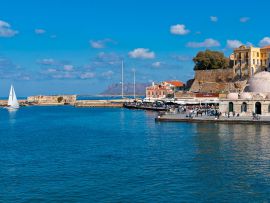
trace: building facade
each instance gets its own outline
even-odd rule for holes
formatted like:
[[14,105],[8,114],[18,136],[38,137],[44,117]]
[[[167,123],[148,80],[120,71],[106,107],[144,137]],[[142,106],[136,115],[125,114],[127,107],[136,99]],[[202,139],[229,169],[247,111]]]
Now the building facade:
[[230,60],[234,63],[232,63],[234,69],[235,75],[240,77],[241,78],[245,78],[253,76],[256,73],[269,68],[270,66],[270,60],[269,62],[270,54],[270,46],[259,48],[251,46],[247,46],[243,45],[238,48],[234,49],[234,53],[230,56]]
[[250,116],[254,114],[254,113],[259,115],[266,116],[270,116],[270,73],[266,71],[261,71],[263,72],[258,73],[251,77],[247,85],[247,90],[243,92],[239,93],[229,93],[226,98],[220,100],[220,112],[225,114],[226,113],[231,113],[238,114],[241,116]]
[[158,84],[156,84],[152,83],[152,85],[146,88],[146,98],[153,99],[161,99],[169,97],[174,97],[174,93],[177,91],[178,91],[185,87],[184,83],[183,83],[179,81],[165,81]]

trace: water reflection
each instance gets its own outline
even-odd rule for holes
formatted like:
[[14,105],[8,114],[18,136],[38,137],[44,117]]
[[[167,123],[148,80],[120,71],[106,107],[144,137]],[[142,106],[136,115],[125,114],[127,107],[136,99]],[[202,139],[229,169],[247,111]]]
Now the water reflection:
[[[197,148],[196,155],[194,160],[196,172],[195,176],[199,179],[201,183],[209,183],[211,192],[221,195],[219,191],[223,191],[225,192],[230,190],[223,190],[227,187],[236,190],[240,192],[244,192],[248,195],[253,194],[260,195],[261,189],[252,187],[252,185],[259,180],[263,180],[262,183],[266,183],[270,181],[269,177],[270,171],[268,164],[270,160],[270,138],[269,134],[270,126],[266,125],[237,125],[215,124],[196,124],[196,136],[194,136],[194,143]],[[202,191],[198,194],[204,196]],[[267,187],[267,185],[262,185],[262,187]]]
[[13,125],[16,123],[16,114],[18,110],[19,109],[10,109],[8,108],[6,109],[9,115],[9,122],[12,126]]

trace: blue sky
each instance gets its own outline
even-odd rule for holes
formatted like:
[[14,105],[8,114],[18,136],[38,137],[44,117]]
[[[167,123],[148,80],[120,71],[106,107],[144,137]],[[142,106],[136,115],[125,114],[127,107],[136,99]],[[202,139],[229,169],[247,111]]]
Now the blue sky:
[[120,60],[125,60],[125,82],[132,82],[132,70],[136,70],[138,81],[143,82],[158,81],[174,79],[185,81],[193,77],[193,64],[192,59],[198,51],[208,49],[224,51],[226,55],[230,55],[232,48],[244,44],[252,44],[256,46],[262,46],[270,44],[270,31],[268,27],[270,2],[266,0],[260,0],[253,5],[246,1],[209,1],[151,0],[67,0],[24,0],[0,0],[1,9],[0,18],[0,96],[6,96],[11,82],[15,85],[16,92],[20,96],[25,96],[37,94],[57,94],[61,93],[70,94],[96,94],[105,89],[107,85],[120,82]]

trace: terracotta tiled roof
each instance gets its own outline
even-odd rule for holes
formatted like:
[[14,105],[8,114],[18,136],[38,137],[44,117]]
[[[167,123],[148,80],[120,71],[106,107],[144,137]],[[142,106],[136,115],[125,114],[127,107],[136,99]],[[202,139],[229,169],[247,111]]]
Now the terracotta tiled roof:
[[184,83],[180,81],[175,81],[177,80],[173,81],[165,81],[168,83],[177,87],[181,87],[184,86]]
[[270,45],[266,46],[265,46],[260,49],[270,49]]
[[162,86],[151,86],[146,88],[148,90],[168,90],[169,88]]

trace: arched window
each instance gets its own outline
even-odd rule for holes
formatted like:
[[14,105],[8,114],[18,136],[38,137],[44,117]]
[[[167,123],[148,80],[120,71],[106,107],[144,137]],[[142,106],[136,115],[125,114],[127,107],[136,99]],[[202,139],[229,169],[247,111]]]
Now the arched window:
[[257,114],[261,114],[262,113],[261,108],[261,103],[260,102],[256,102],[255,105],[255,113]]
[[233,112],[234,111],[234,107],[233,102],[229,102],[229,112]]
[[241,106],[241,112],[247,112],[247,103],[245,102],[243,102]]

